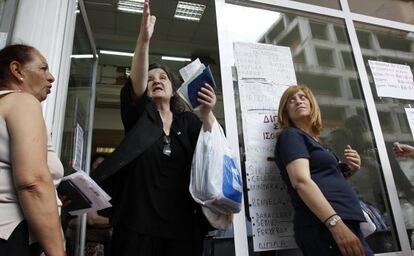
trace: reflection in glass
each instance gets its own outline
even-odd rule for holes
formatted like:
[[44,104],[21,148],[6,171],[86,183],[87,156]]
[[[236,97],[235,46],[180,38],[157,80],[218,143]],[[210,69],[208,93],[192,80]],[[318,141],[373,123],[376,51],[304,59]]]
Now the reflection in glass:
[[6,2],[5,0],[0,0],[0,24],[3,18],[4,14],[5,7],[4,9]]
[[357,13],[390,20],[406,23],[414,24],[414,15],[413,17],[414,9],[414,2],[405,0],[382,0],[384,1],[370,0],[361,1],[359,0],[348,0],[351,11]]
[[[91,123],[89,109],[90,109],[94,64],[97,59],[90,58],[80,59],[72,58],[71,63],[68,91],[65,114],[64,129],[63,133],[61,159],[65,169],[65,175],[69,175],[75,171],[85,171],[87,144],[88,139],[91,135],[88,131],[89,121]],[[62,227],[66,227],[65,234],[68,255],[79,255],[80,236],[80,226],[79,221],[74,220],[74,217],[63,211],[62,216]],[[73,48],[72,54],[92,54],[92,49],[89,42],[82,15],[77,14]]]
[[[299,83],[307,84],[315,92],[321,107],[324,129],[322,135],[323,142],[331,148],[342,161],[344,147],[349,144],[360,153],[362,160],[362,166],[360,171],[349,179],[361,200],[377,210],[382,214],[378,218],[379,223],[386,223],[373,234],[367,240],[374,252],[378,253],[398,250],[393,224],[390,220],[391,212],[383,181],[381,167],[375,149],[376,148],[366,112],[366,107],[362,97],[361,86],[358,81],[358,76],[350,49],[349,42],[346,36],[344,23],[339,20],[320,21],[317,19],[298,16],[290,22],[297,24],[291,33],[287,33],[284,37],[291,37],[287,42],[282,36],[272,41],[275,45],[290,46],[294,57],[302,54],[308,58],[305,63],[295,63],[296,75]],[[287,23],[286,28],[291,24]]]
[[340,9],[340,4],[338,0],[333,0],[335,1],[329,0],[295,0],[293,1],[299,2],[311,4],[319,6],[332,8],[336,9]]
[[410,129],[405,109],[414,107],[414,100],[392,98],[388,97],[378,97],[376,87],[372,75],[372,71],[368,63],[369,60],[404,65],[408,66],[410,70],[414,70],[414,39],[411,32],[401,31],[357,23],[358,40],[366,40],[363,38],[361,39],[360,35],[365,35],[370,38],[370,44],[361,45],[364,61],[367,67],[370,83],[379,117],[382,131],[383,132],[388,154],[397,189],[404,220],[407,230],[409,240],[411,244],[411,248],[414,248],[413,240],[414,218],[414,175],[413,160],[398,158],[393,154],[392,145],[394,140],[414,146],[413,133]]
[[[273,24],[269,24],[267,30],[260,40],[248,39],[242,41],[269,44],[290,47],[298,83],[308,85],[315,94],[321,107],[324,129],[322,135],[322,142],[333,150],[339,158],[343,158],[344,147],[349,144],[360,153],[362,160],[362,166],[360,171],[349,179],[356,191],[360,199],[370,206],[373,212],[377,213],[376,220],[378,224],[377,231],[366,239],[375,253],[380,253],[396,251],[400,249],[382,173],[382,168],[380,164],[372,131],[367,114],[366,106],[343,20],[312,16],[273,12],[281,16]],[[367,44],[371,44],[371,35],[362,32]],[[242,170],[244,167],[244,147],[242,144],[241,148]],[[240,111],[238,108],[238,119],[239,131],[242,131]],[[245,13],[257,11],[255,8],[243,7]],[[237,81],[235,88],[236,98],[236,104],[240,104],[237,94]],[[240,134],[239,143],[243,144],[242,134]],[[250,255],[265,255],[265,254],[257,252]],[[233,9],[233,5],[226,5],[229,10]],[[235,36],[233,41],[241,40]],[[232,31],[233,27],[229,26],[228,31]],[[250,244],[253,237],[249,237]]]

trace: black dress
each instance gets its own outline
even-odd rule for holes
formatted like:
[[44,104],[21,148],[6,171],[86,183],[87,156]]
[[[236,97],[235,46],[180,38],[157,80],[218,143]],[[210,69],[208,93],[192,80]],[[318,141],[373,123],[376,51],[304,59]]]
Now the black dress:
[[[189,192],[190,173],[192,157],[201,127],[201,123],[197,116],[189,112],[178,113],[173,115],[173,120],[168,140],[162,129],[162,122],[158,112],[153,104],[146,95],[134,100],[132,96],[132,88],[130,79],[121,91],[121,114],[126,133],[126,139],[135,140],[130,134],[150,120],[159,132],[149,131],[143,131],[136,137],[136,146],[140,148],[140,141],[149,136],[154,137],[147,147],[121,170],[116,174],[115,189],[112,195],[114,199],[114,210],[112,220],[114,227],[112,246],[114,255],[201,255],[203,238],[204,234],[209,227],[202,213],[199,205],[194,202]],[[163,152],[167,144],[171,150],[171,154],[167,155]],[[121,142],[121,146],[127,144],[131,147],[131,141],[127,143]],[[146,114],[153,118],[143,118]]]

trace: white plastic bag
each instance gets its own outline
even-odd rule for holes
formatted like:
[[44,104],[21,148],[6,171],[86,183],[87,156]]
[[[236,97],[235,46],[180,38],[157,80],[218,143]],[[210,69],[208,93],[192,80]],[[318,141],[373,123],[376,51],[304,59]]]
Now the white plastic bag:
[[228,146],[226,138],[222,129],[216,120],[210,132],[205,132],[201,129],[192,162],[191,173],[190,186],[189,190],[194,200],[204,206],[209,208],[215,212],[227,215],[234,213],[238,213],[241,209],[242,197],[242,180],[240,171],[231,155],[231,151]]
[[204,215],[209,222],[214,228],[221,229],[229,229],[232,224],[233,218],[233,214],[226,214],[218,213],[211,209],[206,207],[202,206],[202,211]]

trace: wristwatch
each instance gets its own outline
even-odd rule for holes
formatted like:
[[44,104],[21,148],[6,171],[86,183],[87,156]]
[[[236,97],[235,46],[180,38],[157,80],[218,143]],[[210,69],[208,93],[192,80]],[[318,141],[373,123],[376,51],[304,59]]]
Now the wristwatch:
[[328,228],[332,228],[336,226],[339,221],[341,220],[341,217],[339,215],[335,215],[333,216],[326,221],[325,223]]

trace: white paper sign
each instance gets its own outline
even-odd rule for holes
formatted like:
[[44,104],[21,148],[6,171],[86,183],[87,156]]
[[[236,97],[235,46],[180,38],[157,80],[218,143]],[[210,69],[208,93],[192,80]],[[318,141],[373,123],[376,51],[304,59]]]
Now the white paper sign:
[[245,152],[249,208],[252,223],[254,251],[260,251],[296,248],[293,233],[293,209],[290,202],[290,198],[286,191],[286,187],[280,176],[273,158],[276,140],[277,124],[277,115],[280,98],[285,90],[291,85],[297,84],[291,53],[288,47],[251,43],[234,43],[234,49],[238,80]]
[[72,167],[77,171],[81,171],[82,169],[83,154],[84,136],[83,138],[84,134],[82,127],[77,123],[74,131],[75,135],[74,138],[73,157]]
[[248,161],[266,161],[273,157],[275,147],[277,127],[277,113],[274,111],[249,111],[242,113],[243,127],[243,133],[245,145],[246,159]]
[[240,103],[242,112],[248,111],[259,110],[257,111],[270,110],[276,113],[279,105],[279,101],[283,93],[289,86],[279,86],[272,84],[267,83],[263,83],[256,81],[245,81],[241,80],[243,81],[239,81],[239,87]]
[[378,97],[389,97],[403,99],[409,99],[414,100],[414,84],[412,71],[408,65],[404,65],[384,62],[376,61],[369,60],[368,62],[372,72],[373,77],[377,92]]
[[264,162],[246,162],[246,168],[248,187],[249,210],[251,218],[254,250],[259,251],[281,249],[296,248],[296,244],[294,240],[293,225],[292,220],[294,211],[290,201],[290,198],[286,192],[287,188],[280,176],[276,166],[273,161],[268,161]]
[[253,79],[275,84],[278,85],[292,85],[297,84],[290,49],[289,47],[285,47],[265,44],[252,43],[236,42],[234,46],[235,57],[238,77],[238,80]]
[[405,113],[406,111],[407,118],[410,128],[413,138],[414,138],[414,109],[410,108],[405,108]]

